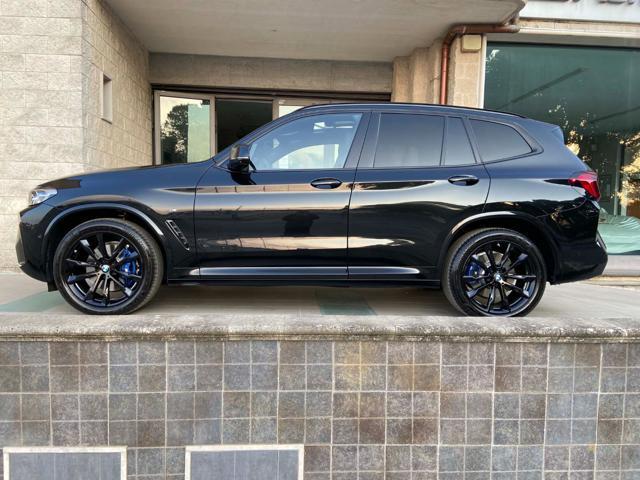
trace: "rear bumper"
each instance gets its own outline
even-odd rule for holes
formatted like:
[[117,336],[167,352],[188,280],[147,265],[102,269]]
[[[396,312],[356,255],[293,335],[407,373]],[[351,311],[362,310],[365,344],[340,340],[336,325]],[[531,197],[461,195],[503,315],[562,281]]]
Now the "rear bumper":
[[599,213],[599,207],[595,202],[586,201],[582,206],[567,211],[551,214],[544,219],[548,228],[553,232],[553,236],[557,246],[556,269],[550,277],[551,284],[563,283],[588,279],[602,274],[606,266],[608,259],[605,243],[597,232]]
[[554,283],[564,283],[589,279],[601,275],[605,269],[607,264],[608,258],[605,245],[599,234],[596,234],[596,241],[589,245],[581,245],[575,252],[566,254],[562,262],[562,271]]

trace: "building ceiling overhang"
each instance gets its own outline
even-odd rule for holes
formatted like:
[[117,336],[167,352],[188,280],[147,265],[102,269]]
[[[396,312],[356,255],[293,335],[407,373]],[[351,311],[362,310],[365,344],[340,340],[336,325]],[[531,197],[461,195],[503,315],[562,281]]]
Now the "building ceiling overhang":
[[452,25],[462,23],[500,23],[506,21],[524,6],[526,0],[179,0],[107,0],[113,9],[140,41],[152,52],[180,53],[229,56],[388,62],[397,56],[408,55],[415,47],[428,46],[436,39],[443,36]]

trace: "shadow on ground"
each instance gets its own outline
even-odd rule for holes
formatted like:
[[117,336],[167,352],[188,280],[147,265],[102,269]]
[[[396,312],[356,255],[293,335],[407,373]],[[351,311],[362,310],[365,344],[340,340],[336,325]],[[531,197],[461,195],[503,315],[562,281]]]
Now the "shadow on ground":
[[[454,316],[458,313],[452,308],[440,291],[420,288],[355,288],[321,287],[183,286],[161,287],[156,298],[141,311],[147,314],[241,314],[270,313],[345,315],[421,315]],[[533,313],[537,316],[570,317],[640,317],[640,288],[625,288],[580,283],[548,287],[542,301]],[[0,279],[0,312],[23,312],[78,313],[67,305],[58,292],[46,292],[46,285],[21,274],[1,274]]]

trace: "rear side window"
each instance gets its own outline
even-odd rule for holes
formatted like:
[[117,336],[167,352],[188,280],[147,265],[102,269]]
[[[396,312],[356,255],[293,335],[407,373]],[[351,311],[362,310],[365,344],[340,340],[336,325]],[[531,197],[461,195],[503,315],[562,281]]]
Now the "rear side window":
[[445,145],[444,165],[448,166],[467,165],[475,163],[475,159],[467,133],[462,118],[450,117],[447,120],[447,125]]
[[439,166],[441,158],[444,129],[444,118],[440,116],[413,114],[382,114],[380,120],[380,126],[376,151],[374,161],[374,168],[421,167]]
[[530,146],[518,132],[513,128],[507,125],[493,122],[477,120],[469,120],[472,126],[475,134],[479,151],[481,156],[484,161],[491,161],[509,158],[527,154],[532,151]]

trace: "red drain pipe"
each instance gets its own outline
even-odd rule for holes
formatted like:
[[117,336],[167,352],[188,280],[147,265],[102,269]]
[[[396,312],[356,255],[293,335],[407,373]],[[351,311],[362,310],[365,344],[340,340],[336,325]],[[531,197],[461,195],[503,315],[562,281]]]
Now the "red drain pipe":
[[440,104],[444,105],[447,104],[448,90],[448,79],[450,52],[450,48],[452,43],[456,37],[467,34],[505,33],[516,33],[520,31],[519,25],[509,23],[497,25],[493,24],[462,24],[454,26],[449,30],[442,43],[441,56],[440,89]]

